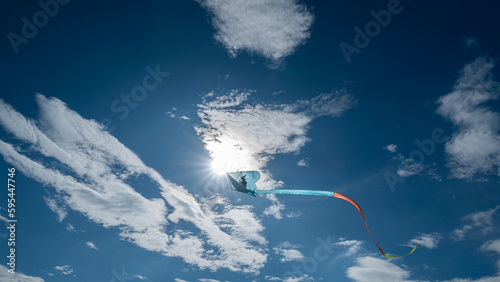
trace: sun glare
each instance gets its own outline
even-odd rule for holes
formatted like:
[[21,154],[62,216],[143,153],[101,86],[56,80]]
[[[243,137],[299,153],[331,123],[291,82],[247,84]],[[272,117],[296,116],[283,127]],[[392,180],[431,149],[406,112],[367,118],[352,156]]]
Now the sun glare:
[[247,155],[242,149],[235,145],[235,141],[228,139],[223,139],[218,141],[214,141],[207,143],[206,147],[211,153],[212,161],[211,166],[211,170],[216,174],[221,175],[227,172],[236,171],[242,169],[247,160]]

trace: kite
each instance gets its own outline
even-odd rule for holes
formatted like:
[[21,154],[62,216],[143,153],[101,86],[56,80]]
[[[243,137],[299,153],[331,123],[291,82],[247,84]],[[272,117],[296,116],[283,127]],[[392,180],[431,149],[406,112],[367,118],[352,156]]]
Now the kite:
[[369,234],[378,249],[385,258],[393,258],[409,256],[411,254],[416,250],[417,244],[413,248],[410,253],[402,256],[391,256],[386,254],[377,243],[374,239],[368,227],[366,219],[362,210],[358,204],[351,199],[343,195],[336,192],[316,190],[290,190],[286,189],[266,190],[259,190],[255,184],[260,178],[260,173],[257,171],[242,171],[238,172],[228,172],[226,173],[232,189],[255,197],[259,194],[281,194],[304,195],[309,195],[333,197],[344,200],[355,206],[362,216]]

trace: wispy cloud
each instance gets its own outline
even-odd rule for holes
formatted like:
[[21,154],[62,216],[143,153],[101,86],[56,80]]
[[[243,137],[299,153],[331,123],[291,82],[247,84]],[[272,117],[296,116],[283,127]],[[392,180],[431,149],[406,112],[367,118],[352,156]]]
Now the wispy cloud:
[[301,159],[297,164],[298,166],[305,167],[309,167],[308,160],[309,159]]
[[59,199],[52,197],[44,197],[44,199],[48,207],[55,213],[56,213],[58,221],[61,222],[64,220],[68,213],[67,212],[65,208],[57,202]]
[[69,274],[73,273],[74,270],[72,269],[70,265],[65,265],[61,266],[55,266],[54,269],[59,271],[63,274],[65,275],[69,275]]
[[306,257],[298,250],[296,250],[302,246],[298,245],[292,244],[288,242],[283,242],[278,246],[273,248],[274,252],[278,255],[281,256],[280,260],[281,262],[292,261],[300,261],[304,259]]
[[500,273],[500,239],[495,239],[497,240],[492,240],[487,242],[483,244],[480,248],[481,251],[490,252],[496,252],[499,257],[496,264],[498,272]]
[[[224,95],[217,95],[212,92],[203,97],[203,103],[199,105],[198,115],[201,120],[201,124],[195,127],[197,131],[214,161],[214,166],[223,171],[252,170],[259,170],[263,173],[259,185],[259,189],[274,189],[283,187],[284,183],[273,179],[271,174],[265,170],[266,165],[276,154],[291,153],[298,153],[303,146],[311,140],[306,136],[309,123],[315,118],[327,115],[335,118],[356,105],[356,100],[344,89],[321,94],[309,100],[300,100],[290,104],[253,104],[247,101],[253,91],[244,91],[234,90]],[[276,204],[266,210],[264,214],[281,218],[284,205],[280,204],[274,194],[266,197]]]
[[472,180],[482,175],[495,175],[500,176],[500,114],[491,110],[484,105],[487,101],[498,99],[498,83],[493,79],[492,70],[494,66],[492,59],[482,56],[463,67],[451,93],[439,98],[437,102],[439,106],[437,112],[452,122],[458,129],[453,135],[452,139],[446,143],[445,148],[448,158],[447,166],[451,168],[450,177]]
[[243,50],[263,56],[274,61],[278,60],[291,54],[310,37],[310,28],[313,22],[314,18],[306,6],[295,0],[283,0],[279,1],[269,0],[256,0],[252,1],[238,0],[195,0],[207,9],[211,17],[212,23],[216,31],[215,38],[225,46],[231,56],[236,56],[238,52]]
[[441,180],[441,176],[436,173],[434,168],[430,165],[427,165],[421,162],[417,162],[417,161],[411,158],[407,158],[402,154],[400,153],[392,158],[398,162],[398,167],[396,172],[399,176],[404,178],[411,177],[416,175],[427,176],[433,179]]
[[93,249],[98,250],[98,249],[93,242],[89,241],[87,241],[86,244],[88,247]]
[[402,154],[399,154],[393,158],[399,161],[397,172],[396,172],[399,176],[404,177],[408,177],[421,174],[424,171],[425,167],[422,163],[419,163],[414,160],[410,158],[406,159]]
[[443,238],[441,237],[443,236],[438,233],[433,233],[429,234],[422,234],[419,236],[411,240],[410,241],[407,245],[407,246],[414,247],[415,243],[416,243],[420,246],[421,246],[425,247],[429,249],[434,249],[438,247],[439,241]]
[[396,152],[397,148],[397,145],[395,144],[390,144],[382,148],[388,151],[393,153]]
[[282,279],[278,280],[274,280],[274,281],[293,282],[312,282],[317,280],[307,274],[297,274],[299,275],[294,275],[288,276]]
[[341,241],[334,244],[348,248],[344,255],[347,256],[352,256],[358,254],[361,248],[362,241],[354,240],[346,240],[341,238],[340,240]]
[[67,223],[66,226],[66,230],[72,232],[76,232],[75,228],[74,227],[74,226],[69,223]]
[[[203,207],[186,189],[163,178],[158,172],[144,164],[137,155],[104,130],[102,126],[91,120],[85,119],[70,109],[61,101],[55,98],[47,98],[39,94],[36,98],[40,111],[38,121],[26,118],[0,99],[0,123],[17,141],[15,145],[0,140],[0,152],[5,160],[25,175],[45,185],[55,187],[56,196],[63,200],[64,207],[80,213],[96,223],[108,228],[117,228],[120,237],[148,250],[158,252],[166,256],[179,257],[188,263],[199,267],[214,270],[221,268],[249,273],[257,273],[267,260],[265,245],[267,241],[260,234],[262,226],[248,206],[226,206],[222,212],[217,212],[204,205]],[[137,177],[149,178],[160,191],[161,198],[146,199],[127,183]],[[192,223],[197,232],[176,226],[180,220]],[[239,218],[253,220],[251,225],[244,224]]]
[[471,213],[462,218],[462,222],[463,221],[467,222],[462,227],[454,230],[453,233],[453,239],[458,241],[464,239],[466,233],[476,228],[481,230],[482,234],[486,234],[492,231],[495,226],[493,222],[493,216],[497,211],[500,207],[498,204],[496,207],[488,210],[479,212]]

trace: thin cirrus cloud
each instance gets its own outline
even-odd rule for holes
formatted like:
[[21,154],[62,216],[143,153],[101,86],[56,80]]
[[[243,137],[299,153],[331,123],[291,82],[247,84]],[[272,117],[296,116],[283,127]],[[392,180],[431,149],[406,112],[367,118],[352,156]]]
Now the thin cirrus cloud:
[[347,256],[352,256],[356,255],[360,252],[362,243],[362,241],[354,240],[347,240],[343,238],[341,238],[339,242],[335,243],[337,245],[342,246],[347,249],[345,253],[342,255]]
[[256,0],[252,1],[238,0],[195,0],[210,13],[212,24],[216,30],[215,39],[224,45],[231,56],[236,56],[238,52],[243,50],[263,56],[273,61],[277,61],[291,54],[310,37],[310,30],[314,17],[306,6],[295,0]]
[[[223,267],[232,271],[257,274],[267,260],[266,247],[267,242],[261,234],[263,227],[249,206],[239,206],[225,205],[223,212],[212,211],[213,207],[199,202],[184,188],[164,179],[158,172],[144,164],[137,155],[104,130],[102,126],[91,120],[84,119],[77,113],[69,109],[62,101],[37,94],[36,99],[39,109],[39,120],[28,119],[0,99],[0,125],[11,134],[11,142],[0,141],[0,153],[7,162],[14,166],[25,175],[43,184],[54,188],[56,195],[51,197],[58,201],[46,201],[52,210],[70,210],[78,212],[94,222],[108,228],[115,228],[121,238],[150,251],[158,252],[166,256],[182,258],[186,262],[204,269],[216,270]],[[149,177],[159,190],[161,197],[150,199],[145,198],[127,182],[139,176]],[[180,221],[193,223],[193,230],[186,230],[176,225]]]
[[450,177],[454,178],[472,180],[482,180],[481,176],[490,175],[500,176],[500,114],[489,109],[486,105],[487,101],[498,99],[499,84],[492,76],[493,60],[484,56],[481,56],[463,67],[451,93],[439,98],[437,102],[439,106],[437,112],[458,127],[451,140],[446,143],[445,150],[448,157],[448,166],[451,170]]
[[474,229],[480,229],[482,234],[486,234],[491,232],[494,228],[495,224],[494,223],[494,216],[496,212],[500,209],[500,205],[495,206],[497,207],[483,211],[471,213],[463,217],[461,220],[467,222],[463,226],[454,230],[453,233],[452,238],[457,241],[463,240],[466,234]]
[[431,179],[442,181],[441,176],[436,173],[436,169],[433,165],[420,163],[415,160],[411,158],[407,158],[401,153],[399,153],[392,158],[397,162],[397,170],[396,172],[400,177],[405,178],[415,176],[417,175],[422,176],[427,176]]
[[[233,90],[226,94],[218,96],[212,92],[204,96],[202,104],[198,105],[198,115],[202,123],[194,128],[197,132],[215,163],[221,170],[226,171],[260,170],[263,174],[259,184],[259,189],[275,189],[283,187],[285,183],[273,179],[271,174],[265,168],[268,162],[273,159],[275,154],[298,153],[303,146],[311,140],[306,135],[309,123],[314,119],[321,116],[328,116],[337,117],[356,105],[356,99],[344,89],[318,95],[308,100],[299,100],[290,104],[251,104],[248,100],[253,91],[247,91]],[[278,201],[275,195],[266,195],[274,204],[264,210],[264,215],[273,216],[279,220],[283,217],[282,212],[285,206]]]
[[[491,240],[483,244],[480,248],[481,251],[486,252],[496,252],[500,257],[500,239],[495,239],[497,240]],[[500,258],[499,258],[496,263],[497,269],[500,273]]]
[[54,267],[54,269],[59,271],[60,273],[64,275],[68,275],[74,272],[74,271],[71,267],[70,265],[65,265],[61,266],[58,266]]
[[442,238],[442,236],[438,233],[432,233],[430,234],[422,234],[419,236],[413,239],[408,242],[407,246],[413,247],[416,243],[420,246],[422,246],[429,249],[434,249],[438,247],[439,242]]

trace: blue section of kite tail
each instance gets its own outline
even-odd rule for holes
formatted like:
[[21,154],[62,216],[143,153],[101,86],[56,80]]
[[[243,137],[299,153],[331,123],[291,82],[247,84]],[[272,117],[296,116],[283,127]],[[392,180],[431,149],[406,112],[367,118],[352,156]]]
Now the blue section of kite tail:
[[284,194],[301,195],[305,195],[324,196],[333,197],[334,193],[334,192],[329,191],[311,190],[292,190],[282,189],[278,189],[276,190],[255,190],[254,193],[257,194]]

